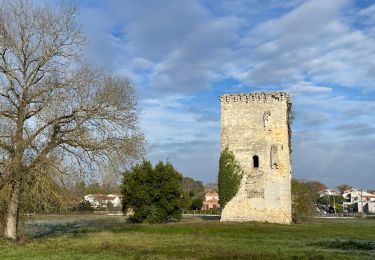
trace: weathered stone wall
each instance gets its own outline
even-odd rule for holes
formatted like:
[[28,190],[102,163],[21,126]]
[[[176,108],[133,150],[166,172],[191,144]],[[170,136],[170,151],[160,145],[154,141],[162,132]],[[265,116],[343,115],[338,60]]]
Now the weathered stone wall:
[[[221,149],[228,147],[235,155],[245,173],[236,196],[226,205],[222,212],[221,221],[263,221],[286,224],[291,223],[291,174],[288,119],[290,100],[288,93],[278,92],[273,93],[229,94],[220,97],[221,107]],[[254,168],[254,157],[259,158],[259,166]]]

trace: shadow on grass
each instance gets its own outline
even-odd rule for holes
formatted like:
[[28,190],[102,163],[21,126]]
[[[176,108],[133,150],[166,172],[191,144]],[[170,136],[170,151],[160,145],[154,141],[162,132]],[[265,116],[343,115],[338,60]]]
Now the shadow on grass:
[[315,246],[327,249],[336,250],[342,250],[348,252],[353,252],[356,254],[360,253],[361,254],[365,257],[369,259],[375,259],[375,241],[371,240],[356,240],[348,239],[350,240],[340,239],[335,239],[337,240],[333,240],[321,241],[307,244],[307,246]]
[[33,221],[28,223],[24,225],[23,233],[25,233],[32,238],[40,238],[50,236],[56,236],[70,234],[78,235],[80,234],[84,234],[88,232],[99,232],[105,230],[110,231],[114,230],[121,228],[123,231],[125,228],[126,219],[122,220],[90,219],[69,219],[65,220],[45,220]]
[[375,251],[375,241],[365,240],[342,240],[336,239],[338,240],[330,241],[323,241],[307,244],[310,246],[317,246],[329,249],[354,250],[365,251],[371,250],[369,251]]
[[[75,216],[67,217],[63,219],[50,219],[30,221],[24,225],[22,232],[32,239],[53,236],[58,236],[70,234],[77,236],[83,235],[89,232],[91,233],[96,232],[107,231],[115,233],[128,232],[135,232],[145,228],[141,225],[132,223],[125,218],[119,218],[103,217],[95,219],[89,219],[75,218]],[[196,216],[189,218],[183,218],[182,221],[172,221],[166,224],[182,223],[187,222],[217,222],[220,218],[216,216]],[[160,232],[157,229],[156,232]]]

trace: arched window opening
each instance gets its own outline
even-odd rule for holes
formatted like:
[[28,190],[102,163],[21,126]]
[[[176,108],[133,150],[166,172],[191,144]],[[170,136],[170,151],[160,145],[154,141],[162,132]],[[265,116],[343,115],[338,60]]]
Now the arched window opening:
[[259,157],[256,155],[254,155],[253,158],[253,166],[254,168],[258,168],[259,166]]

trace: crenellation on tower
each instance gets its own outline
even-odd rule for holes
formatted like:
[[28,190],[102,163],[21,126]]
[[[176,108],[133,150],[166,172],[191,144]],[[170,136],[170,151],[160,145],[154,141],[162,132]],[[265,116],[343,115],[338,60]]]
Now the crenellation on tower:
[[255,93],[246,93],[228,94],[224,94],[224,95],[220,97],[220,101],[223,102],[241,102],[260,101],[266,102],[269,101],[282,101],[286,100],[290,103],[290,98],[288,93],[284,92],[259,92]]
[[240,187],[236,195],[223,209],[221,221],[263,221],[287,224],[291,223],[291,187],[290,140],[290,115],[291,101],[288,93],[282,92],[261,92],[255,93],[226,94],[220,97],[221,107],[221,149],[227,147],[232,151],[239,162],[244,172]]

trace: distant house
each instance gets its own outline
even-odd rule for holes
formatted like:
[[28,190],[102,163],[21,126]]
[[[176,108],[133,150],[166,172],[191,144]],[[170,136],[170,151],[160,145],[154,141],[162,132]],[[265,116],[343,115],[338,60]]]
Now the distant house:
[[219,201],[219,196],[217,192],[210,192],[205,195],[205,201],[203,201],[203,205],[202,210],[207,210],[211,209],[220,208]]
[[366,205],[364,207],[365,211],[369,213],[375,213],[375,200],[371,201],[368,201]]
[[348,190],[343,193],[343,197],[345,198],[346,202],[343,203],[344,208],[347,208],[352,207],[355,212],[362,212],[375,213],[375,194],[370,193],[364,190],[362,190],[353,188],[349,190]]
[[326,196],[330,196],[332,195],[337,196],[342,194],[337,190],[335,189],[325,189],[319,192],[320,197]]
[[122,205],[122,200],[123,196],[118,194],[108,194],[107,196],[110,200],[112,203],[114,207],[121,207]]
[[114,194],[102,195],[104,194],[89,194],[84,196],[85,200],[90,202],[91,204],[94,208],[101,207],[107,207],[107,205],[110,201],[112,203],[113,207],[121,207],[122,203],[122,195]]

